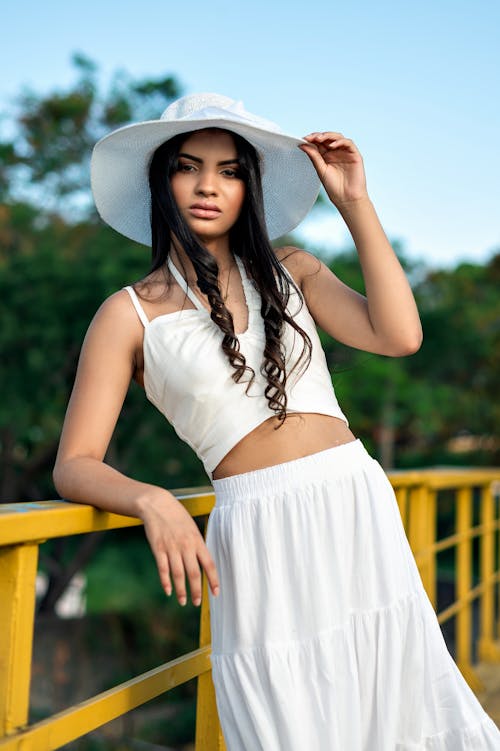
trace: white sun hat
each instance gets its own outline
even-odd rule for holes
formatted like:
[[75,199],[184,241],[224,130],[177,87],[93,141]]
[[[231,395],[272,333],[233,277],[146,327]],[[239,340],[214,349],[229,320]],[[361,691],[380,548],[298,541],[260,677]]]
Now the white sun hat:
[[261,159],[262,183],[266,226],[270,238],[275,239],[293,230],[307,214],[316,200],[320,186],[319,178],[309,158],[297,145],[307,142],[300,138],[287,135],[275,124],[246,111],[242,102],[217,94],[203,93],[184,96],[169,105],[158,120],[150,120],[121,127],[99,140],[93,150],[91,162],[91,185],[96,207],[102,219],[118,232],[142,244],[151,245],[150,210],[151,206],[148,173],[153,154],[160,145],[174,136],[205,128],[222,128],[239,134],[255,147]]

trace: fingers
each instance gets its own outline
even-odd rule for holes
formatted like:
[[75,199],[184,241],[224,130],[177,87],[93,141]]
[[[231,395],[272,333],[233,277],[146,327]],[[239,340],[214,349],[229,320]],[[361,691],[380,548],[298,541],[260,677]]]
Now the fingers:
[[187,601],[184,565],[181,553],[177,550],[171,550],[169,553],[170,567],[178,600],[181,605],[185,605]]
[[185,549],[181,555],[173,554],[172,559],[171,568],[177,596],[180,604],[185,605],[187,601],[185,574],[187,574],[192,601],[195,606],[200,606],[202,598],[202,575],[199,564],[200,562],[207,575],[210,587],[214,595],[217,596],[219,591],[219,586],[216,568],[208,550],[204,544],[197,551],[190,549]]
[[[352,139],[346,138],[340,133],[328,132],[322,133],[314,133],[304,136],[304,140],[308,140],[309,144],[317,147],[320,153],[326,153],[326,151],[336,149],[340,147],[347,148],[349,151],[356,152],[356,147]],[[300,148],[304,147],[306,145],[301,143]]]
[[170,577],[170,568],[167,554],[163,551],[156,554],[156,560],[161,584],[164,590],[169,597],[172,592],[172,587]]
[[324,161],[323,157],[318,148],[315,144],[300,144],[299,148],[308,155],[321,181],[326,173],[327,166]]
[[145,532],[157,564],[161,585],[168,596],[172,595],[172,582],[180,604],[185,605],[187,601],[186,580],[187,575],[193,605],[200,605],[202,596],[202,574],[200,566],[205,570],[213,596],[219,595],[219,583],[216,567],[203,537],[194,520],[182,505],[172,495],[169,503],[165,503],[164,493],[158,503],[152,502],[143,513],[143,517]]
[[215,564],[203,540],[201,540],[199,547],[195,549],[187,543],[183,549],[170,546],[169,552],[159,552],[156,556],[157,565],[162,586],[168,596],[172,595],[172,578],[178,602],[183,606],[187,603],[186,574],[188,579],[192,602],[196,606],[201,605],[202,593],[202,574],[200,568],[200,563],[207,576],[210,589],[215,597],[219,594],[220,588]]
[[330,132],[315,132],[303,137],[307,143],[299,144],[299,148],[309,157],[321,181],[325,186],[329,167],[346,163],[351,164],[360,160],[361,156],[352,140],[344,137],[342,133]]
[[207,576],[209,586],[215,596],[217,596],[220,590],[220,588],[216,566],[205,544],[203,545],[198,553],[198,558]]
[[305,140],[318,142],[322,142],[326,140],[330,140],[338,138],[344,138],[343,133],[333,132],[314,132],[303,137]]
[[[192,601],[195,606],[200,605],[202,597],[202,577],[199,565],[199,561],[208,575],[209,584],[215,596],[218,594],[219,588],[217,575],[215,565],[206,547],[199,549],[197,556],[191,551],[186,551],[184,558],[184,567],[188,577]],[[184,605],[186,601],[184,577],[182,575],[181,584],[181,588],[178,594],[180,604]]]

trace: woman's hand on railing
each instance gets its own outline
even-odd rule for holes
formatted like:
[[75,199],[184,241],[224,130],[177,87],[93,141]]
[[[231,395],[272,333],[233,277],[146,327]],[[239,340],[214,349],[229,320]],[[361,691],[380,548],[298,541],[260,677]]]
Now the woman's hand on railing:
[[156,561],[162,586],[169,597],[172,593],[172,577],[179,602],[183,606],[187,601],[185,573],[189,580],[191,596],[194,605],[200,605],[202,594],[202,576],[199,563],[204,569],[208,579],[208,583],[214,596],[219,593],[219,583],[215,563],[193,518],[183,505],[168,491],[157,489],[158,493],[143,499],[140,505],[140,517],[143,522],[146,535]]

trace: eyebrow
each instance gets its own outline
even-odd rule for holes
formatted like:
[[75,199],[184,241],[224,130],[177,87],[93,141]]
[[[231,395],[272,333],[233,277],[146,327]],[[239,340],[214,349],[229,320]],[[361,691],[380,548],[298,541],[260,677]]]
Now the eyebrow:
[[[193,155],[184,152],[178,153],[178,157],[184,157],[201,164],[203,161],[202,159]],[[235,158],[233,159],[218,161],[217,165],[222,166],[232,164],[239,164],[239,158]]]

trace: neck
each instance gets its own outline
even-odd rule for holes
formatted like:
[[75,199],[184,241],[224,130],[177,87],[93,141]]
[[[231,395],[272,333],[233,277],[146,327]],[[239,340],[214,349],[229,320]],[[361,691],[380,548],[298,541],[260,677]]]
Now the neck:
[[[222,238],[203,243],[206,249],[215,259],[219,268],[219,271],[223,274],[233,266],[234,262],[234,258],[229,247],[229,243],[227,238]],[[182,262],[185,268],[189,269],[190,274],[194,275],[194,270],[189,257],[181,245],[176,240],[172,240],[172,246],[176,255]]]
[[226,237],[213,239],[207,241],[203,241],[204,246],[214,257],[220,269],[222,270],[232,265],[233,261],[233,257],[230,249],[228,236],[224,236]]

